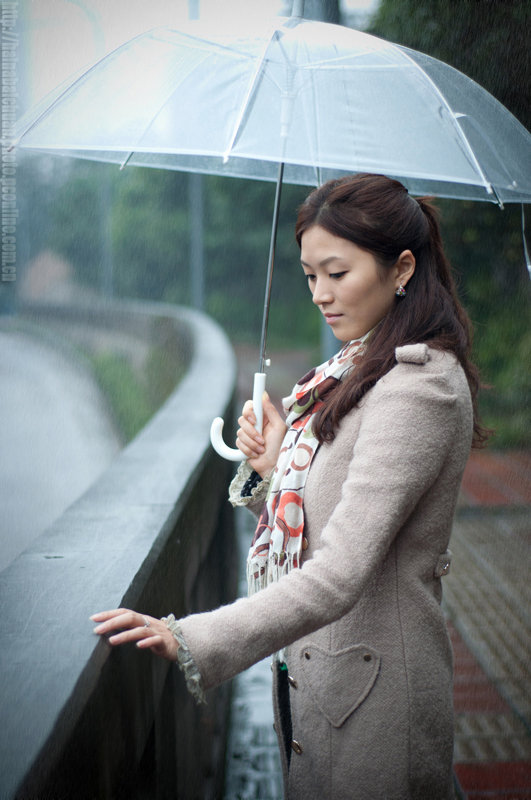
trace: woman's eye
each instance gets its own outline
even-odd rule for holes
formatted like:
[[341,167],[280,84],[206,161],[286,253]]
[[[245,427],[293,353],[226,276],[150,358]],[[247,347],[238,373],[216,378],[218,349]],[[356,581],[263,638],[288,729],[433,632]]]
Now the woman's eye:
[[346,271],[342,271],[342,272],[335,273],[331,273],[330,276],[331,278],[335,279],[339,279],[342,277],[346,274]]
[[315,281],[315,275],[311,274],[306,274],[306,278],[307,278],[309,282]]

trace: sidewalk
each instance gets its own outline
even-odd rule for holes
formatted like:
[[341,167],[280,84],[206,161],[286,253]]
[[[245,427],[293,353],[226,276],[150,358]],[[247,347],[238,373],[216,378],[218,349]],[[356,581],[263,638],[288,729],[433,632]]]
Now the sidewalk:
[[449,625],[455,657],[454,704],[456,717],[455,738],[455,771],[465,800],[529,800],[531,796],[531,674],[530,666],[531,586],[529,579],[529,557],[531,538],[531,453],[521,452],[498,453],[485,450],[472,454],[463,477],[460,507],[454,528],[451,545],[454,556],[452,569],[445,583],[444,608],[451,621]]
[[[444,607],[454,650],[455,768],[459,800],[531,800],[531,706],[530,635],[531,582],[529,578],[529,558],[531,535],[531,453],[497,453],[487,450],[472,454],[466,469],[451,544],[454,556],[450,573],[444,580]],[[267,660],[235,679],[232,730],[227,762],[228,770],[225,800],[281,800],[282,793],[270,702],[270,668]],[[239,518],[241,548],[245,549],[253,519],[243,511]],[[271,380],[270,393],[277,400],[277,383]],[[284,364],[277,359],[277,371],[282,372]],[[239,593],[246,594],[243,582]]]
[[495,507],[461,508],[454,527],[451,546],[454,555],[451,571],[444,584],[444,603],[454,650],[455,770],[462,792],[461,797],[470,800],[528,800],[531,796],[531,714],[529,657],[531,584],[529,580],[530,506],[505,506]]

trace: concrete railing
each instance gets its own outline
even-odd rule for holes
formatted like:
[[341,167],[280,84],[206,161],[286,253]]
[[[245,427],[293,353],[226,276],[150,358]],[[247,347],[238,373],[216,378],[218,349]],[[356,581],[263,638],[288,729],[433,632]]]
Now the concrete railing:
[[173,610],[177,616],[215,606],[232,598],[236,583],[232,515],[225,497],[232,467],[213,452],[209,444],[210,421],[219,414],[231,418],[236,368],[232,351],[220,329],[210,319],[189,310],[156,305],[149,310],[143,305],[129,306],[128,315],[161,315],[185,329],[190,353],[189,369],[172,396],[97,482],[0,575],[0,800],[104,800],[156,798],[209,798],[220,797],[228,703],[228,687],[210,693],[208,705],[196,707],[176,666],[127,645],[115,650],[93,633],[89,615],[101,609],[129,606],[159,617]]

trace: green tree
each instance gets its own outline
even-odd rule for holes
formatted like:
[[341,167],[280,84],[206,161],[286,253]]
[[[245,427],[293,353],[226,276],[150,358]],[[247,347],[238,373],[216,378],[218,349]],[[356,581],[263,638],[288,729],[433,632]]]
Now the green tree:
[[[274,183],[211,177],[206,179],[206,252],[208,284],[207,310],[235,337],[258,343],[260,333],[275,189]],[[284,185],[283,189],[272,292],[270,335],[272,342],[287,341],[292,337],[300,342],[308,333],[308,316],[299,313],[300,305],[307,298],[300,292],[303,285],[298,252],[293,233],[296,210],[307,193],[307,188]],[[310,322],[310,330],[317,336],[316,328]]]
[[189,302],[189,272],[188,265],[189,245],[187,191],[187,176],[177,172],[134,167],[125,171],[114,187],[114,199],[112,215],[113,252],[116,294],[122,296],[185,303]]
[[531,108],[529,102],[529,94],[531,87],[531,63],[528,34],[531,23],[531,4],[526,0],[434,0],[425,3],[415,0],[382,0],[369,32],[429,54],[452,65],[486,88],[516,116],[526,128],[531,128]]
[[[97,288],[100,284],[100,272],[102,260],[102,246],[101,229],[102,217],[101,196],[99,190],[101,180],[108,170],[109,166],[87,162],[76,161],[69,164],[69,177],[49,191],[47,212],[43,207],[32,210],[38,218],[49,218],[49,244],[72,264],[76,278],[82,285]],[[50,203],[50,193],[54,199]]]
[[[509,207],[502,212],[496,207],[485,204],[440,200],[443,232],[449,256],[459,276],[460,292],[475,326],[475,354],[485,382],[493,388],[482,395],[481,406],[486,422],[496,428],[498,434],[493,443],[499,446],[522,446],[531,444],[531,427],[527,407],[531,386],[528,368],[531,345],[529,329],[529,279],[524,261],[520,223],[520,208]],[[531,127],[531,109],[528,102],[531,88],[531,61],[526,33],[531,23],[531,5],[521,0],[434,0],[422,4],[415,0],[383,0],[371,26],[371,33],[418,50],[445,61],[466,74],[489,91],[527,127]]]

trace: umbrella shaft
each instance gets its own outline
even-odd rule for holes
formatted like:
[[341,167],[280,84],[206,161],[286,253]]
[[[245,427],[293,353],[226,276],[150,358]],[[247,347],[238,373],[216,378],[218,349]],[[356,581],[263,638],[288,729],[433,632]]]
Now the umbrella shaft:
[[267,272],[264,302],[260,351],[259,372],[264,373],[266,357],[266,344],[271,292],[278,226],[280,203],[284,169],[284,162],[279,163],[279,169],[275,195],[273,216]]

